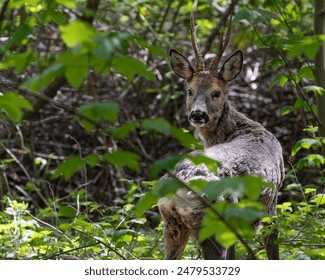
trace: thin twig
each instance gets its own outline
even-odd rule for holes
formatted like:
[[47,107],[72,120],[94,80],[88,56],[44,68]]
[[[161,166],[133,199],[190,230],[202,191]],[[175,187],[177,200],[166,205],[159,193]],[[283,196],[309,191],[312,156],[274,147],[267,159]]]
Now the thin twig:
[[109,249],[119,256],[121,259],[126,260],[126,258],[122,255],[115,249],[109,245],[105,243],[91,235],[89,235],[89,234],[82,231],[74,227],[70,227],[73,229],[84,235],[86,235],[88,237],[92,238],[92,239],[97,241],[100,245],[101,244]]
[[18,165],[26,176],[28,180],[28,181],[32,183],[34,187],[34,189],[38,195],[45,204],[45,205],[49,206],[48,202],[46,199],[38,189],[32,182],[33,181],[30,175],[21,162],[11,151],[10,149],[9,149],[1,143],[0,144],[0,145],[10,156]]
[[230,14],[232,14],[234,11],[235,7],[239,0],[232,0],[230,4],[226,10],[222,15],[218,24],[212,31],[210,35],[208,36],[205,47],[203,51],[203,57],[211,48],[212,44],[217,36],[220,34],[220,30],[227,20]]
[[65,251],[58,253],[57,253],[46,258],[47,259],[52,259],[56,258],[60,256],[66,255],[68,253],[75,252],[73,251],[78,251],[82,249],[98,245],[100,242],[97,241],[96,243],[89,244],[75,248]]
[[60,230],[52,225],[41,220],[36,217],[28,212],[26,214],[28,215],[38,222],[44,225],[44,226],[49,228],[62,235],[71,243],[72,243],[72,240]]

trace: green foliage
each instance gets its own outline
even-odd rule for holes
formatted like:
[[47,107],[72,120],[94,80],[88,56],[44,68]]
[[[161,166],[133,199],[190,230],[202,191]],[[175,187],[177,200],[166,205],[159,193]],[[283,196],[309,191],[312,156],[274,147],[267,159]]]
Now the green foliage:
[[129,82],[132,82],[135,76],[137,75],[141,76],[150,80],[154,80],[155,78],[154,74],[150,71],[147,68],[145,64],[138,60],[131,57],[125,56],[120,56],[115,56],[112,63],[115,70],[119,73],[125,76]]
[[[258,219],[266,216],[263,205],[256,201],[260,194],[262,187],[266,187],[268,185],[262,178],[250,176],[246,176],[242,177],[233,177],[213,182],[209,182],[202,188],[201,192],[211,201],[218,200],[213,206],[213,210],[207,207],[199,237],[202,240],[212,236],[227,248],[239,241],[238,237],[232,229],[236,229],[237,233],[248,240],[253,237],[253,231],[250,224]],[[236,197],[240,200],[235,205],[231,200],[228,200],[230,196]],[[226,199],[220,201],[220,197]],[[217,217],[215,212],[219,215]]]
[[127,167],[137,172],[138,174],[140,171],[140,165],[139,167],[140,156],[137,154],[132,152],[120,150],[114,152],[109,154],[105,154],[103,157],[108,163],[116,165],[118,169],[119,168]]
[[[73,259],[88,258],[91,256],[96,256],[101,259],[134,259],[152,257],[156,257],[161,258],[161,252],[154,247],[158,237],[155,235],[145,235],[139,231],[139,227],[143,226],[146,222],[146,218],[134,218],[133,213],[133,205],[127,204],[117,210],[113,207],[105,209],[101,206],[91,202],[87,202],[85,198],[85,193],[79,191],[76,201],[65,205],[61,204],[58,210],[55,207],[55,202],[49,207],[43,209],[39,209],[38,217],[33,216],[30,212],[28,204],[6,199],[7,206],[5,211],[0,213],[0,242],[2,250],[0,252],[0,259]],[[99,221],[95,223],[89,217],[94,214],[101,216]],[[134,193],[130,192],[127,196],[131,198]],[[162,231],[158,227],[157,232]]]
[[93,40],[96,35],[96,32],[92,25],[89,24],[85,22],[78,20],[74,20],[67,25],[65,26],[60,26],[59,29],[63,41],[67,46],[68,48],[72,48],[78,46],[78,45],[83,47],[87,49],[91,49],[95,47],[94,42]]
[[93,130],[96,126],[98,124],[99,126],[100,121],[116,122],[118,118],[119,107],[118,103],[114,102],[103,102],[105,103],[85,104],[80,106],[79,108],[79,112],[80,114],[76,117],[78,118],[79,117],[81,122],[85,128],[85,129],[89,131]]
[[8,92],[4,94],[0,94],[0,112],[2,112],[6,113],[8,117],[12,120],[17,123],[21,121],[23,114],[23,110],[29,110],[29,111],[33,110],[33,107],[31,103],[23,97],[18,94],[19,93],[13,92]]
[[[29,0],[11,0],[1,19],[0,71],[3,76],[12,79],[11,85],[1,80],[0,107],[1,128],[8,128],[9,137],[0,140],[0,174],[1,202],[4,211],[0,213],[0,259],[54,259],[58,258],[99,259],[162,259],[162,229],[156,207],[158,199],[169,199],[179,190],[189,191],[210,203],[205,213],[200,239],[215,236],[219,242],[228,247],[236,243],[242,259],[246,257],[246,248],[239,242],[239,236],[245,238],[256,252],[258,258],[265,258],[265,253],[261,248],[262,238],[278,228],[280,235],[279,244],[282,259],[325,259],[324,242],[324,170],[325,160],[323,152],[325,141],[318,133],[316,97],[324,94],[324,89],[313,85],[314,69],[312,61],[325,38],[311,33],[313,6],[312,1],[239,1],[233,21],[233,45],[245,49],[270,49],[274,57],[264,66],[270,70],[269,86],[276,95],[279,88],[290,89],[295,95],[293,102],[286,104],[280,109],[282,116],[303,119],[307,125],[302,136],[291,150],[292,166],[288,168],[283,190],[286,200],[278,205],[278,216],[270,217],[262,205],[256,201],[263,187],[271,187],[260,178],[249,176],[228,178],[212,182],[194,180],[186,184],[171,176],[159,180],[159,176],[172,171],[181,160],[189,160],[195,165],[204,165],[212,172],[217,173],[220,163],[200,154],[191,154],[188,150],[202,150],[203,146],[191,133],[181,128],[179,117],[176,125],[160,117],[168,106],[174,107],[173,112],[178,110],[183,95],[172,80],[164,62],[168,57],[166,50],[173,43],[188,47],[182,41],[187,35],[188,17],[193,3],[189,1],[173,1],[170,7],[162,2],[128,0],[122,5],[118,0],[102,1],[99,11],[94,11],[86,7],[86,1],[59,0],[51,1]],[[40,109],[33,103],[59,80],[64,78],[69,84],[59,91],[59,102],[46,104],[65,110],[64,120],[74,114],[74,125],[81,124],[80,131],[72,130],[70,121],[68,132],[61,132],[67,136],[71,131],[92,142],[101,142],[86,149],[78,145],[77,151],[60,155],[54,147],[49,154],[40,153],[36,147],[45,143],[56,146],[56,137],[43,139],[27,134],[24,125],[29,122],[43,130],[48,129],[43,119],[28,120],[25,113],[35,108],[37,116],[42,116],[44,107]],[[217,23],[215,7],[208,1],[199,1],[197,9],[200,43],[205,44],[206,38]],[[100,77],[109,80],[111,85],[105,98],[92,92],[93,81]],[[183,149],[181,153],[160,155],[157,151],[171,138]],[[115,197],[102,205],[92,193],[99,189],[108,189],[109,197],[115,192]],[[184,258],[202,258],[194,241],[186,246]],[[256,237],[250,224],[261,217],[266,225]],[[69,99],[73,101],[69,111],[59,103]],[[232,194],[241,199],[237,204],[230,203]],[[10,173],[18,167],[16,174],[24,179],[17,180]],[[123,107],[123,100],[130,100],[131,107]],[[105,171],[108,175],[105,181],[98,179]],[[139,137],[144,137],[149,145],[142,145]],[[59,147],[60,151],[71,145],[67,142]],[[228,5],[228,1],[219,1],[219,5]],[[152,110],[153,99],[157,108]],[[39,41],[49,37],[47,42]]]
[[261,22],[266,25],[267,24],[273,19],[278,19],[278,16],[266,10],[259,9],[257,10],[253,9],[247,10],[249,9],[243,9],[238,12],[234,18],[233,22],[236,23],[239,21],[243,20],[247,21],[252,25],[254,25],[260,22]]
[[278,205],[279,216],[273,218],[277,221],[277,226],[281,231],[279,243],[285,245],[286,250],[282,249],[285,258],[290,259],[324,259],[324,250],[317,247],[324,242],[324,237],[322,221],[324,214],[324,209],[323,207],[325,198],[323,194],[316,194],[317,189],[306,186],[302,188],[305,195],[305,200],[301,201],[286,202]]
[[65,180],[69,180],[74,174],[82,168],[85,167],[86,163],[85,160],[81,159],[79,156],[75,156],[66,160],[58,166],[54,173],[54,176],[58,176],[63,175],[65,179]]
[[166,120],[162,118],[157,118],[155,119],[145,119],[142,124],[142,127],[144,130],[148,130],[164,134],[165,135],[174,137],[187,148],[194,149],[202,149],[202,144],[192,135],[189,132],[179,128],[173,126]]
[[292,150],[291,155],[294,156],[302,149],[311,149],[316,150],[320,148],[325,141],[325,139],[323,139],[320,137],[316,137],[314,138],[305,138],[298,141],[295,145]]
[[226,178],[222,180],[209,182],[201,191],[211,200],[215,200],[220,196],[227,196],[232,195],[239,198],[242,198],[246,196],[253,201],[257,199],[261,191],[262,187],[267,187],[272,188],[272,186],[264,181],[262,178],[256,178],[252,176],[247,175],[242,177],[234,177]]

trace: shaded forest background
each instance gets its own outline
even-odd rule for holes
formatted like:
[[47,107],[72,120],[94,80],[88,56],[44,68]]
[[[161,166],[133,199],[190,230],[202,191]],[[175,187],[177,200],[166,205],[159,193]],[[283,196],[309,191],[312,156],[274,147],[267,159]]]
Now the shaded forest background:
[[[77,1],[65,0],[13,0],[0,2],[0,258],[7,259],[91,259],[162,259],[162,227],[154,198],[135,207],[139,200],[149,193],[162,170],[171,168],[175,163],[171,159],[197,146],[185,114],[183,83],[172,73],[167,53],[169,48],[176,48],[192,59],[189,26],[189,15],[194,2],[184,0],[172,1],[130,0],[120,1],[81,0]],[[282,145],[285,159],[286,179],[279,194],[278,217],[272,217],[280,232],[279,244],[282,259],[325,259],[324,214],[324,158],[321,149],[325,139],[318,134],[319,118],[315,99],[325,91],[314,83],[314,59],[325,38],[313,34],[314,4],[307,0],[283,1],[274,0],[216,1],[205,0],[198,3],[196,14],[198,37],[206,59],[211,59],[216,51],[218,36],[233,12],[232,35],[225,57],[240,48],[245,52],[244,68],[241,74],[230,86],[229,97],[235,107],[273,132]],[[196,242],[192,241],[186,248],[184,258],[201,258]],[[260,235],[251,241],[258,258],[265,258]],[[245,249],[239,246],[240,258],[246,258]]]

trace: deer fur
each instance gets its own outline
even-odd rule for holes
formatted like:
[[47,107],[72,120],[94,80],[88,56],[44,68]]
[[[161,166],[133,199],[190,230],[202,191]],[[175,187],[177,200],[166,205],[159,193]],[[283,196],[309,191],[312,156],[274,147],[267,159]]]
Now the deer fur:
[[[206,72],[195,35],[193,14],[191,18],[192,38],[192,44],[196,54],[197,66],[196,71],[191,65],[187,58],[174,49],[170,50],[172,68],[176,75],[184,80],[187,94],[186,101],[186,109],[189,121],[195,128],[205,147],[204,154],[220,162],[218,173],[214,174],[203,165],[195,166],[188,160],[179,163],[174,171],[175,176],[187,182],[194,179],[203,179],[208,181],[217,180],[230,176],[249,174],[262,177],[268,182],[274,185],[277,189],[264,188],[258,200],[265,205],[268,212],[274,215],[277,201],[277,191],[281,185],[283,178],[283,165],[282,148],[275,136],[264,128],[261,124],[250,119],[235,109],[228,100],[228,82],[232,81],[240,74],[243,63],[243,51],[235,51],[223,64],[219,71],[218,68],[220,53],[212,63],[210,69]],[[164,246],[166,259],[180,259],[189,237],[197,238],[201,225],[204,213],[204,205],[195,195],[179,190],[171,199],[163,198],[159,202],[159,209],[164,222]],[[225,259],[234,257],[233,251],[222,247],[212,237],[201,243],[204,259]],[[275,243],[278,234],[274,232],[265,239],[265,245],[266,253],[269,259],[279,259],[278,247]],[[232,201],[236,203],[235,196]]]

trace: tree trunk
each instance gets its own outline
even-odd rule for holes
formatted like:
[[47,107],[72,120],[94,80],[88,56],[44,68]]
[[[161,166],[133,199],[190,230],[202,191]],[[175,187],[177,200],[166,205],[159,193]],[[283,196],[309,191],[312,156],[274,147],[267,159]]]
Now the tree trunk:
[[[318,52],[315,58],[315,84],[325,89],[325,43],[324,41]],[[320,34],[325,34],[325,0],[314,0],[314,31],[315,35]],[[323,96],[318,95],[316,100],[317,104],[318,112],[319,119],[321,123],[319,129],[320,136],[325,137],[325,94],[321,95]],[[325,149],[323,149],[323,154],[325,154]]]

